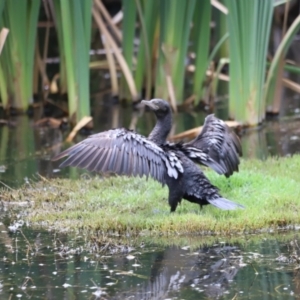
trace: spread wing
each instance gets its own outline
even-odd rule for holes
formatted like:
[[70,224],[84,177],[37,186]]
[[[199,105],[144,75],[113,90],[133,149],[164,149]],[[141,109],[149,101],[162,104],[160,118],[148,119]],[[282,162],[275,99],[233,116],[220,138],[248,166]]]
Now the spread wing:
[[234,171],[238,171],[238,166],[240,162],[239,158],[242,154],[242,150],[239,138],[225,122],[217,118],[212,114],[207,116],[201,133],[193,140],[184,144],[184,148],[189,149],[190,154],[186,154],[194,161],[208,166],[215,170],[218,174],[223,174],[227,177],[233,174]]
[[60,164],[60,167],[70,166],[77,167],[97,172],[112,172],[120,175],[137,176],[150,176],[163,184],[167,175],[171,177],[177,178],[179,173],[183,172],[182,163],[173,152],[167,152],[155,144],[144,137],[134,132],[123,129],[114,129],[89,136],[88,138],[55,156],[52,160],[57,160],[67,156],[67,159]]

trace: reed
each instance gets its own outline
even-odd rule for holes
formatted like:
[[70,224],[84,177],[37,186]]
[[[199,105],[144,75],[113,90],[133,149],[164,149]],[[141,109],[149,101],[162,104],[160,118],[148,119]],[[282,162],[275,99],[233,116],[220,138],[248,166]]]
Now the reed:
[[[0,99],[2,99],[2,105],[5,107],[7,107],[8,99],[8,95],[6,85],[6,79],[0,64]],[[0,56],[9,31],[7,28],[2,28],[0,32]],[[1,21],[2,10],[4,6],[4,1],[3,4],[0,4],[0,19]],[[1,29],[1,25],[0,27]]]
[[[108,13],[105,9],[103,5],[100,0],[94,0],[94,7],[92,13],[101,33],[105,39],[105,43],[107,43],[106,47],[107,51],[112,51],[116,60],[119,64],[127,83],[130,93],[132,100],[138,100],[138,94],[135,83],[133,78],[133,74],[128,65],[117,43],[122,39],[122,37],[117,29]],[[104,19],[109,25],[112,29],[114,34],[119,41],[116,41],[112,33],[108,29],[108,25],[105,24]],[[109,68],[110,66],[110,74],[112,74],[113,66],[114,62],[110,61]]]
[[0,22],[1,24],[2,14],[6,0],[2,0],[0,3]]
[[54,0],[53,1],[59,40],[61,54],[64,58],[65,62],[67,83],[68,97],[69,115],[73,124],[75,124],[85,117],[90,115],[89,86],[89,54],[90,46],[91,24],[91,18],[92,0],[80,1],[81,0],[67,1]]
[[229,109],[230,117],[238,121],[251,126],[259,123],[264,119],[266,106],[263,93],[265,78],[266,66],[266,62],[271,22],[273,11],[273,1],[269,0],[261,1],[257,0],[249,1],[227,0],[225,2],[229,10],[228,18],[229,44],[230,72],[229,95]]
[[[189,51],[193,51],[196,55],[193,79],[193,95],[190,97],[198,102],[203,99],[203,88],[207,70],[214,53],[209,56],[210,33],[211,11],[211,5],[209,0],[201,1],[174,1],[166,0],[158,2],[154,1],[146,1],[136,0],[136,4],[139,21],[139,30],[137,33],[139,44],[135,74],[136,85],[139,91],[145,86],[146,93],[146,98],[150,98],[152,85],[155,97],[163,98],[170,100],[173,109],[176,110],[176,104],[183,102],[185,96],[184,92],[187,80],[185,68],[188,60]],[[152,84],[154,75],[155,73],[155,82]],[[224,40],[222,36],[221,45]]]
[[[123,12],[122,31],[122,53],[125,60],[133,75],[134,58],[135,32],[137,12],[135,0],[123,0],[122,3]],[[121,81],[121,97],[126,99],[130,98],[130,93],[126,82],[126,78],[122,76]]]
[[[224,52],[220,55],[219,49],[229,47],[230,70],[229,83],[230,97],[229,107],[230,117],[245,124],[255,125],[264,119],[266,108],[272,101],[276,84],[275,78],[281,82],[282,78],[279,71],[277,53],[271,63],[265,88],[266,60],[273,7],[284,1],[262,0],[241,1],[237,0],[212,1],[208,0],[164,0],[158,1],[136,0],[124,0],[122,4],[123,18],[121,26],[115,24],[101,0],[76,0],[72,1],[49,0],[43,2],[50,10],[57,29],[60,57],[60,92],[67,91],[69,100],[69,115],[74,124],[90,115],[89,90],[89,71],[90,63],[89,56],[91,32],[91,21],[92,15],[99,29],[106,54],[107,63],[92,63],[109,70],[113,95],[129,98],[133,101],[143,98],[159,97],[169,100],[174,110],[188,96],[186,103],[205,101],[207,96],[215,95],[219,77],[225,77],[221,73],[223,64],[228,55]],[[14,106],[24,110],[32,102],[34,53],[36,45],[36,32],[40,0],[23,0],[0,1],[0,28],[6,27],[14,34],[9,34],[1,54],[0,71],[0,95],[3,107]],[[287,32],[288,36],[284,40],[285,45],[278,48],[282,59],[300,23],[294,23]],[[212,5],[218,10],[217,29],[219,37],[212,43],[211,28]],[[39,66],[42,59],[44,66],[40,70],[43,82],[47,77],[45,65],[47,49],[47,43],[41,56],[37,50],[35,60]],[[186,66],[194,59],[193,75],[186,74]],[[218,50],[220,63],[216,67],[210,68]],[[298,91],[299,85],[285,80],[284,84]],[[38,87],[38,79],[36,75],[34,87]],[[118,77],[118,69],[122,72],[121,81]],[[228,29],[223,23],[227,19]]]
[[[268,105],[273,106],[273,101],[275,90],[276,81],[278,76],[278,69],[280,68],[280,64],[282,60],[285,56],[287,52],[289,47],[294,39],[300,28],[300,16],[298,16],[294,21],[284,36],[278,48],[272,61],[269,69],[265,87],[265,95],[266,101]],[[297,69],[299,73],[299,68],[294,68],[291,69],[291,71],[297,71]]]
[[145,99],[151,99],[151,92],[153,81],[153,75],[155,71],[155,65],[152,63],[156,56],[152,54],[157,50],[153,49],[156,40],[155,35],[155,30],[158,25],[158,15],[157,13],[159,5],[159,1],[146,1],[136,0],[136,4],[137,8],[138,16],[140,23],[140,41],[138,50],[137,55],[135,71],[135,77],[136,87],[140,92],[145,85]]
[[211,9],[210,0],[206,0],[204,1],[196,1],[196,5],[195,10],[193,22],[194,37],[193,41],[194,45],[194,52],[196,53],[195,68],[193,88],[194,96],[195,94],[196,103],[203,98],[203,91],[204,81],[206,77],[206,72],[208,68],[210,60],[208,58],[209,53],[210,35]]
[[10,30],[13,34],[9,34],[5,46],[1,55],[0,69],[0,80],[1,90],[4,89],[1,93],[2,101],[5,107],[12,106],[20,110],[26,110],[29,104],[31,104],[33,99],[33,84],[34,54],[35,46],[36,32],[40,2],[39,0],[20,1],[14,0],[4,2],[1,1],[2,16],[1,23],[1,27],[4,26]]
[[[192,21],[196,1],[191,0],[187,1],[174,0],[165,0],[160,1],[159,16],[159,32],[160,36],[159,41],[159,47],[158,51],[159,55],[156,68],[156,72],[155,93],[156,97],[167,99],[170,98],[170,89],[165,89],[168,84],[167,78],[169,77],[174,88],[174,93],[176,100],[183,99],[183,93],[185,73],[185,65],[187,54],[190,32],[190,28]],[[173,101],[173,108],[174,106],[174,99]]]
[[10,31],[6,28],[2,28],[0,32],[0,56],[2,51],[2,50],[7,36],[9,32]]

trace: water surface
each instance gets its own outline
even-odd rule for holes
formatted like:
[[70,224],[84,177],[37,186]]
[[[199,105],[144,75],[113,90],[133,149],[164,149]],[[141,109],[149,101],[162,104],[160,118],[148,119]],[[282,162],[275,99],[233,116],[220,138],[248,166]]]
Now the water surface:
[[[63,143],[69,131],[64,131],[47,127],[34,127],[34,120],[24,116],[12,119],[16,126],[10,127],[4,126],[0,127],[0,181],[11,187],[16,187],[39,174],[45,177],[57,176],[57,168],[59,163],[52,163],[49,159],[69,145]],[[254,158],[265,159],[271,155],[285,156],[300,153],[300,112],[298,117],[297,113],[292,119],[276,120],[266,122],[262,127],[247,131],[241,137],[244,158]],[[132,110],[131,106],[123,107],[107,103],[98,106],[94,113],[94,132],[97,132],[119,127],[134,128],[141,134],[148,135],[155,123],[155,117],[150,112],[142,113]],[[206,114],[203,112],[196,113],[190,112],[181,112],[174,116],[174,125],[172,129],[172,134],[174,134],[202,125]],[[65,176],[73,178],[80,176],[82,171],[67,168],[60,173],[60,176]],[[86,137],[83,135],[78,135],[73,142],[77,142]]]
[[300,247],[300,241],[298,232],[250,237],[241,237],[240,242],[227,242],[222,238],[217,238],[214,244],[209,246],[195,246],[195,239],[186,240],[182,246],[163,246],[153,242],[130,247],[124,252],[115,254],[105,253],[92,253],[92,247],[86,246],[83,236],[48,232],[42,229],[34,230],[27,228],[25,224],[14,232],[9,230],[9,219],[2,216],[0,243],[1,254],[0,263],[0,299],[158,299],[299,299],[300,289]]

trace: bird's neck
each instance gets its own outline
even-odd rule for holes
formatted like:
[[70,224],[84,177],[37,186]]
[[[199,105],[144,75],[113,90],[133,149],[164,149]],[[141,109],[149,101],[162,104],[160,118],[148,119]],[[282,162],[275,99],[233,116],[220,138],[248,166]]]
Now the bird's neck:
[[172,114],[170,113],[162,117],[158,118],[155,126],[149,135],[148,139],[152,141],[158,145],[164,144],[166,141],[169,134],[171,130],[172,124]]

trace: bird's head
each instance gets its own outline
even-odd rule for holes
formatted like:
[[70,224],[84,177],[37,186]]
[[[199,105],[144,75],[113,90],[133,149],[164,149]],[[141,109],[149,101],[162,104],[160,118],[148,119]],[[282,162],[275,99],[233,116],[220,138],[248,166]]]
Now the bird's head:
[[157,118],[161,118],[169,114],[170,114],[171,110],[169,103],[167,101],[160,99],[153,99],[149,101],[147,100],[142,100],[142,102],[141,103],[149,107],[155,114]]

